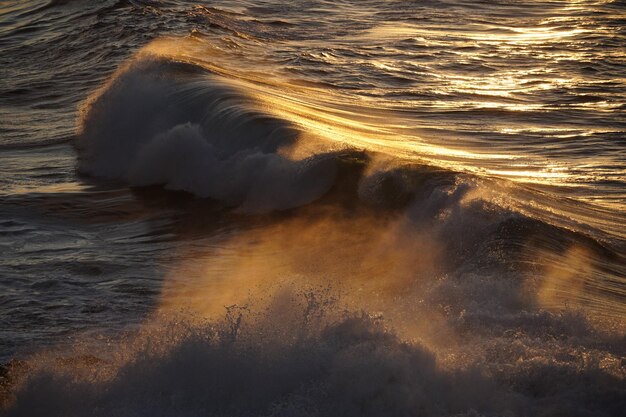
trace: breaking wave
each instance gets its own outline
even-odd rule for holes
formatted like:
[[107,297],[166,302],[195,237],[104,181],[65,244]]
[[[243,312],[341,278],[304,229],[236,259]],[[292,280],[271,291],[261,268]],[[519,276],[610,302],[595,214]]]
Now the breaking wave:
[[[10,362],[0,365],[0,416],[54,416],[615,416],[626,410],[624,170],[621,74],[621,2],[530,2],[514,6],[460,2],[316,2],[308,4],[238,1],[204,7],[185,0],[104,2],[28,1],[8,6],[0,46],[7,73],[0,124],[4,179],[0,232],[3,323],[0,354]],[[81,106],[78,132],[73,136],[74,108],[121,62],[127,62]],[[73,174],[74,155],[65,143],[73,137],[81,179]]]
[[[269,99],[254,85],[236,77],[229,78],[198,64],[180,61],[153,53],[154,47],[138,54],[83,106],[75,145],[78,151],[78,168],[81,173],[138,186],[160,185],[167,189],[186,191],[198,197],[211,199],[244,212],[267,212],[296,208],[324,198],[335,206],[354,207],[362,206],[399,220],[392,226],[400,230],[405,247],[414,248],[416,241],[428,242],[420,250],[438,251],[439,260],[427,259],[438,273],[470,272],[507,275],[509,271],[541,274],[545,295],[538,304],[556,306],[570,303],[615,317],[623,313],[619,276],[624,272],[623,255],[585,232],[570,217],[537,208],[551,206],[540,194],[529,195],[501,181],[424,165],[368,150],[358,150],[348,145],[328,144],[288,117],[281,117],[274,107],[279,98]],[[331,229],[321,232],[328,237],[343,227],[344,220],[333,219]],[[391,257],[412,259],[413,255],[399,248]],[[361,226],[377,231],[376,221]],[[284,240],[288,242],[290,233],[298,237],[299,230],[290,230]],[[516,299],[515,293],[504,291],[503,296]]]
[[[361,312],[349,312],[339,307],[338,300],[321,291],[277,295],[265,311],[255,313],[245,307],[230,306],[224,318],[213,323],[159,318],[120,341],[109,340],[97,347],[55,355],[48,353],[11,367],[9,378],[16,388],[6,416],[114,416],[119,415],[148,416],[331,416],[406,416],[411,415],[434,416],[557,415],[602,416],[618,415],[624,406],[626,388],[615,354],[598,352],[597,346],[618,348],[617,342],[595,331],[579,316],[541,316],[506,324],[511,333],[498,336],[496,327],[489,342],[476,343],[469,332],[454,350],[437,352],[415,340],[403,340],[380,318]],[[560,336],[529,331],[527,325],[533,321],[536,325],[555,320],[561,322]]]
[[333,155],[321,153],[298,161],[279,154],[279,149],[294,145],[300,134],[290,123],[259,111],[258,103],[218,77],[190,64],[179,63],[156,58],[150,58],[131,63],[103,91],[91,100],[84,111],[81,130],[76,142],[79,153],[79,172],[103,178],[123,181],[133,186],[162,185],[169,189],[186,191],[204,198],[211,198],[247,211],[267,211],[291,208],[313,201],[328,191],[335,179],[336,169]]

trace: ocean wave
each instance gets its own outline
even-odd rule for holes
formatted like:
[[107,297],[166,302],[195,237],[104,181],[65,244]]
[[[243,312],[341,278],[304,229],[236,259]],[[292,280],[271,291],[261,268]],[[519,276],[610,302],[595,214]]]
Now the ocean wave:
[[[98,346],[84,345],[64,354],[46,353],[21,363],[15,362],[6,371],[11,395],[5,405],[6,416],[106,416],[119,415],[148,416],[210,415],[223,416],[400,416],[415,415],[432,416],[559,415],[604,416],[617,415],[623,409],[626,389],[619,365],[619,355],[587,347],[591,344],[615,343],[591,329],[581,316],[519,317],[527,326],[506,323],[507,333],[476,342],[470,336],[449,352],[401,338],[379,317],[360,312],[345,312],[337,301],[321,291],[285,294],[275,298],[267,310],[255,313],[245,307],[231,306],[223,319],[213,322],[158,318],[121,341],[109,341]],[[555,338],[543,331],[529,332],[524,328],[541,328],[545,320],[559,322],[561,334]]]
[[[556,306],[572,302],[613,316],[621,314],[620,298],[623,257],[610,246],[569,225],[567,216],[547,216],[528,203],[528,195],[501,181],[424,165],[368,150],[361,151],[343,144],[341,150],[335,150],[309,135],[304,126],[279,115],[261,91],[241,80],[218,75],[202,66],[156,55],[148,50],[120,69],[116,75],[84,105],[75,144],[78,151],[78,171],[84,174],[123,182],[136,187],[158,185],[170,190],[180,190],[250,213],[270,212],[300,207],[319,200],[346,207],[363,206],[395,217],[411,239],[422,237],[435,244],[446,261],[440,261],[437,270],[443,273],[495,271],[505,276],[508,270],[560,276],[544,290],[553,293],[541,302]],[[298,155],[298,148],[306,148],[306,153]],[[575,261],[576,271],[567,264]]]
[[[623,2],[489,2],[445,1],[275,2],[226,1],[204,6],[188,0],[38,0],[7,2],[0,27],[0,59],[6,71],[1,117],[0,244],[0,303],[6,313],[0,333],[0,369],[0,416],[150,415],[283,416],[361,415],[424,416],[614,416],[626,409],[624,171],[623,66]],[[78,131],[74,137],[74,108],[82,102]],[[76,178],[72,149],[64,143],[71,137],[78,154]]]
[[216,76],[191,65],[154,58],[147,58],[133,63],[114,78],[108,86],[87,104],[76,144],[79,154],[78,170],[82,173],[126,182],[134,186],[163,185],[168,189],[187,191],[203,198],[212,198],[248,211],[268,211],[290,208],[313,201],[328,191],[337,175],[333,154],[319,154],[300,160],[294,160],[280,154],[281,148],[291,146],[298,140],[299,132],[288,122],[262,112],[255,101]]

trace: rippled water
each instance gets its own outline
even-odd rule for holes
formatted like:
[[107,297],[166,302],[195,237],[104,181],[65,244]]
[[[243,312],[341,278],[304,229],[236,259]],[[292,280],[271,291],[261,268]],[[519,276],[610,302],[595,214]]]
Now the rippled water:
[[0,2],[0,357],[3,361],[0,405],[8,415],[454,415],[617,415],[626,403],[626,102],[626,5],[621,1],[297,1],[55,1]]

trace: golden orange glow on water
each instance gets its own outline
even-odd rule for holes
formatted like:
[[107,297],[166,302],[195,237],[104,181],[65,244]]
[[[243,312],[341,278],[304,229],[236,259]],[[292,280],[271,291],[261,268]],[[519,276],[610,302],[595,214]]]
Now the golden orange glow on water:
[[[175,48],[166,40],[157,41],[146,48],[146,53],[158,53],[198,63],[198,56],[208,57],[200,63],[219,73],[237,75],[237,81],[231,80],[232,85],[252,94],[262,110],[297,125],[308,137],[298,148],[284,150],[284,154],[297,159],[304,158],[322,148],[338,150],[347,147],[363,148],[389,154],[402,159],[436,165],[459,171],[505,178],[520,183],[576,187],[583,178],[579,172],[579,166],[566,161],[555,161],[532,153],[532,148],[513,153],[503,148],[466,146],[455,136],[435,138],[421,131],[430,128],[430,122],[417,125],[412,117],[402,118],[402,112],[414,112],[415,100],[395,100],[391,106],[365,96],[360,103],[347,102],[345,97],[328,89],[291,84],[277,69],[272,80],[245,67],[216,67],[211,60],[219,57],[220,51],[215,49],[208,54],[207,45],[191,37],[188,42],[176,42]],[[517,96],[540,93],[556,88],[571,88],[585,83],[583,78],[570,78],[535,70],[510,70],[495,76],[488,74],[478,76],[444,71],[439,75],[438,95],[463,94],[473,98],[459,101],[429,100],[426,108],[453,112],[459,109],[474,109],[478,111],[502,111],[520,113],[540,113],[550,110],[543,104],[521,100]],[[565,30],[549,27],[505,28],[509,34],[496,33],[492,35],[470,34],[457,41],[469,45],[486,41],[498,43],[513,54],[520,54],[519,48],[534,48],[537,43],[558,43],[581,34],[582,29]],[[588,128],[584,130],[553,126],[538,127],[524,122],[518,127],[508,124],[492,128],[504,137],[512,135],[548,135],[559,140],[613,133],[610,129]],[[422,38],[434,35],[429,30],[409,25],[387,26],[377,27],[363,36],[368,38],[385,37],[390,38],[408,37]],[[620,104],[598,101],[591,103],[580,103],[575,105],[577,109],[592,108],[595,112],[611,111]],[[393,63],[382,60],[371,62],[377,68],[386,71],[398,70]],[[462,50],[458,55],[462,62],[470,63],[480,58]],[[623,207],[620,203],[607,201],[607,207]]]
[[230,0],[102,1],[0,0],[0,309],[0,414],[10,416],[376,416],[610,416],[623,414],[626,319],[626,3],[618,0],[473,1],[463,0],[278,1]]
[[[209,315],[222,314],[224,305],[245,304],[258,296],[258,291],[276,292],[283,285],[319,287],[336,285],[338,290],[346,290],[348,299],[363,302],[367,299],[385,303],[401,294],[414,280],[416,270],[425,277],[432,275],[439,260],[437,245],[431,238],[413,239],[409,224],[400,219],[381,220],[369,213],[348,217],[343,213],[333,210],[318,212],[314,211],[296,218],[243,233],[218,248],[198,248],[199,252],[185,254],[183,263],[172,270],[163,292],[162,308],[171,309],[189,308],[199,313]],[[196,275],[191,283],[187,282],[192,274]]]

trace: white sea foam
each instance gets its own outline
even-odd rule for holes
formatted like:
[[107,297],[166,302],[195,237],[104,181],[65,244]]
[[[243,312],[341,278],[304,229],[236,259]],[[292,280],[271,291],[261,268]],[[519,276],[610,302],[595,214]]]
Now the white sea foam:
[[126,67],[101,91],[91,100],[84,110],[80,133],[76,142],[79,153],[79,170],[86,174],[123,181],[135,186],[162,185],[169,189],[187,191],[201,197],[216,199],[249,211],[270,211],[294,207],[316,200],[332,186],[336,173],[335,161],[331,155],[319,155],[300,160],[293,160],[277,153],[281,147],[291,145],[298,140],[298,133],[288,122],[259,112],[254,101],[211,74],[201,72],[195,67],[152,58],[145,58]]

